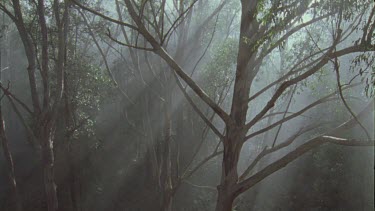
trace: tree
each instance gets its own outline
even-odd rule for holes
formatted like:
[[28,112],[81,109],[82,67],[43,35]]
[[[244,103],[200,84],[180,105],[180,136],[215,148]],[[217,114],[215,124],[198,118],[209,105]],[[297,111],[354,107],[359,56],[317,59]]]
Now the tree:
[[[23,8],[24,5],[17,0],[7,3],[0,3],[0,9],[13,21],[16,26],[22,41],[27,58],[28,64],[27,70],[30,88],[30,94],[32,101],[32,108],[30,108],[15,96],[10,93],[4,86],[0,86],[11,103],[13,108],[27,129],[29,139],[33,142],[40,153],[44,172],[44,181],[47,206],[49,211],[58,209],[57,195],[54,174],[54,152],[53,145],[56,128],[56,123],[59,117],[59,111],[63,97],[64,87],[64,74],[66,50],[66,44],[68,28],[69,8],[69,1],[53,1],[51,4],[42,0],[35,2],[30,2],[29,7]],[[24,15],[31,11],[36,13],[38,21],[34,22]],[[43,89],[39,91],[36,74],[36,70],[40,72]],[[30,125],[22,113],[18,108],[20,105],[32,120]],[[53,15],[48,18],[52,18],[53,22],[47,21],[48,15],[45,8],[51,9]],[[36,26],[37,33],[40,33],[40,37],[35,34],[29,33],[31,27]],[[53,69],[54,77],[51,77],[51,68]],[[48,45],[52,41],[55,45]],[[53,27],[55,31],[50,30]],[[54,90],[51,90],[52,85]]]
[[[347,108],[352,115],[352,119],[337,127],[309,140],[249,177],[238,172],[238,164],[241,150],[245,142],[285,122],[297,117],[304,112],[321,103],[314,103],[295,113],[287,116],[265,128],[252,132],[256,126],[269,112],[287,90],[291,87],[299,84],[314,75],[322,68],[332,63],[337,74],[338,91],[341,96],[343,87],[340,82],[340,72],[338,58],[349,54],[373,51],[375,47],[372,43],[374,28],[374,5],[366,1],[355,2],[349,1],[341,2],[337,1],[329,2],[297,1],[241,1],[242,13],[240,23],[239,45],[232,100],[230,112],[226,112],[205,93],[202,89],[186,72],[179,64],[177,59],[170,55],[164,45],[170,35],[186,16],[187,11],[191,9],[197,1],[193,1],[185,13],[169,24],[169,29],[164,29],[168,25],[164,20],[169,18],[166,12],[161,13],[159,17],[155,17],[152,28],[146,27],[145,23],[149,21],[143,15],[144,5],[149,4],[164,11],[166,1],[156,2],[132,2],[128,0],[123,0],[133,23],[128,23],[102,14],[74,0],[76,5],[115,24],[126,27],[142,35],[148,44],[141,47],[135,43],[123,43],[124,46],[146,50],[160,56],[170,67],[178,77],[177,81],[181,79],[195,94],[221,118],[225,125],[225,133],[223,134],[205,117],[201,115],[203,119],[220,138],[224,148],[221,181],[218,187],[217,211],[231,210],[235,199],[241,194],[274,172],[282,168],[309,150],[328,142],[352,146],[370,146],[374,144],[371,140],[361,141],[353,141],[338,137],[334,137],[337,133],[355,122],[360,124],[358,118]],[[254,81],[259,73],[266,58],[279,48],[283,48],[283,44],[287,41],[292,41],[295,34],[317,23],[328,20],[331,24],[329,31],[332,36],[325,48],[316,47],[304,57],[296,56],[296,61],[290,66],[284,75],[250,97]],[[266,103],[259,109],[253,111],[254,107],[253,100],[263,95],[269,88],[276,86],[276,90]],[[288,145],[294,141],[293,135],[289,141],[265,149],[258,155],[259,159]],[[356,41],[349,45],[345,40],[349,37]],[[357,29],[361,30],[361,34],[352,34]],[[346,99],[341,97],[344,104]],[[365,23],[358,21],[365,19]],[[333,95],[329,95],[325,98],[329,98]]]
[[[217,148],[208,156],[204,158],[194,166],[193,161],[198,158],[197,154],[201,149],[209,130],[205,126],[203,130],[198,126],[202,123],[196,123],[198,134],[191,134],[184,130],[185,123],[184,118],[190,119],[190,115],[182,115],[188,112],[185,106],[179,106],[175,112],[171,105],[173,101],[180,101],[173,88],[182,84],[176,84],[171,73],[165,70],[165,65],[159,63],[160,58],[145,54],[143,58],[143,52],[136,49],[128,48],[129,54],[123,53],[122,49],[117,51],[121,58],[117,65],[111,69],[105,49],[101,43],[106,43],[112,49],[117,49],[112,45],[120,42],[118,38],[122,36],[128,40],[138,39],[137,33],[127,31],[123,26],[107,33],[108,37],[104,39],[93,31],[97,23],[89,22],[90,14],[79,11],[85,21],[88,31],[104,62],[104,67],[125,100],[125,117],[123,121],[129,125],[134,136],[130,135],[130,139],[137,139],[135,161],[142,161],[141,152],[145,151],[147,169],[150,173],[153,187],[157,187],[160,204],[162,210],[172,209],[172,203],[174,195],[183,182],[208,161],[221,153]],[[195,25],[193,16],[203,14],[209,5],[204,6],[194,11],[189,11],[188,15],[192,20],[178,26],[175,31],[177,35],[176,41],[172,39],[165,45],[176,50],[174,54],[187,65],[187,60],[198,60],[197,65],[199,61],[195,52],[201,51],[206,52],[208,47],[203,48],[200,44],[205,32],[212,29],[206,29],[227,2],[223,1],[217,7],[213,8],[211,13],[204,17],[205,21],[197,24],[197,28],[194,32],[195,36],[187,36],[186,32]],[[192,156],[185,144],[180,143],[180,137],[193,136],[197,145]],[[118,83],[120,75],[113,72],[123,64],[127,67],[121,70],[121,74],[127,74],[128,83]],[[116,1],[116,12],[120,20],[127,18],[119,1]],[[145,17],[152,19],[155,14],[155,8],[145,4]],[[220,96],[216,101],[223,102],[227,87],[223,86],[214,93]],[[181,15],[189,5],[185,4],[174,5],[177,16]],[[133,90],[143,89],[141,94],[135,94]],[[153,72],[152,76],[145,74],[145,69]],[[158,122],[163,122],[163,131],[159,127]],[[215,26],[210,40],[215,34]],[[138,105],[146,105],[144,109]],[[122,142],[126,142],[126,138],[123,138]],[[216,115],[211,115],[210,120]],[[175,136],[173,131],[178,132]],[[172,113],[179,113],[177,116]],[[128,192],[132,190],[123,190]]]
[[[7,91],[9,91],[9,85],[5,91],[4,89],[5,93],[1,95],[0,102],[0,135],[1,143],[3,150],[4,156],[6,160],[6,168],[8,176],[9,183],[11,187],[11,196],[13,204],[15,204],[14,206],[17,211],[22,211],[22,203],[19,196],[19,191],[17,186],[17,182],[16,178],[15,173],[13,158],[11,151],[9,147],[9,141],[6,135],[6,131],[5,122],[3,116],[2,101]],[[2,55],[3,47],[5,46],[3,40],[6,33],[6,23],[3,22],[3,25],[1,26],[0,37],[0,69],[2,72],[3,68]],[[0,79],[2,79],[2,75],[0,71]]]

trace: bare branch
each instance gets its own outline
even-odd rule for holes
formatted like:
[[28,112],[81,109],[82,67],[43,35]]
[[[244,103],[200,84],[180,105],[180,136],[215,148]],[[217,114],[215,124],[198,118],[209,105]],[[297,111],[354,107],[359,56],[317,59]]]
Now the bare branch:
[[203,113],[196,105],[188,94],[187,92],[182,85],[179,78],[178,77],[175,72],[172,72],[174,76],[178,86],[183,94],[184,96],[192,107],[206,124],[210,127],[210,128],[221,140],[223,137],[223,136],[219,131],[213,124]]
[[196,83],[192,78],[188,76],[182,68],[176,62],[156,40],[149,32],[145,27],[142,22],[142,21],[135,11],[130,0],[124,0],[130,14],[130,15],[139,28],[138,30],[153,47],[155,50],[154,52],[162,58],[175,72],[178,76],[182,78],[197,95],[220,117],[223,121],[228,123],[232,121],[228,114],[209,97]]
[[339,32],[333,44],[330,48],[326,54],[324,54],[324,58],[314,66],[310,69],[304,73],[290,80],[285,82],[280,86],[272,97],[265,106],[250,122],[246,124],[246,128],[249,129],[263,117],[268,111],[271,108],[275,105],[275,103],[286,89],[290,86],[299,82],[309,77],[318,71],[333,58],[336,58],[348,54],[356,52],[365,51],[373,51],[375,50],[374,46],[364,45],[357,45],[353,46],[337,51],[333,52],[339,42],[341,35],[341,29]]
[[299,25],[293,28],[284,35],[281,38],[271,45],[271,47],[262,55],[258,58],[258,60],[262,60],[265,56],[272,52],[276,47],[280,45],[283,41],[287,40],[290,36],[297,32],[301,29],[306,27],[314,23],[329,17],[333,14],[327,14],[320,17],[316,18],[315,18],[305,23]]
[[171,26],[167,31],[163,37],[161,41],[161,44],[162,46],[164,42],[168,36],[171,32],[171,31],[175,29],[180,22],[179,21],[184,17],[186,13],[190,11],[193,6],[194,6],[197,1],[198,3],[198,0],[194,0],[186,10],[182,12],[172,24]]
[[339,64],[337,58],[335,58],[334,62],[333,60],[334,66],[334,67],[336,75],[338,89],[339,95],[345,107],[351,115],[353,118],[363,130],[365,133],[368,139],[370,140],[371,138],[369,133],[362,123],[360,122],[350,107],[344,97],[341,83],[339,68]]
[[316,52],[313,54],[306,57],[300,61],[291,68],[288,73],[287,73],[283,76],[279,78],[275,81],[266,86],[256,93],[251,96],[248,101],[249,102],[260,96],[263,93],[272,87],[294,75],[309,67],[310,67],[319,61],[323,58],[324,58],[324,55],[323,55],[316,59],[300,67],[299,66],[306,61],[314,56],[315,56],[320,53],[323,53],[324,51],[329,49],[330,48],[326,48],[321,51]]
[[[245,140],[247,140],[254,137],[271,129],[283,123],[299,116],[303,113],[312,108],[323,103],[335,100],[338,100],[335,98],[330,98],[337,94],[337,92],[334,92],[330,94],[323,97],[307,106],[299,111],[292,114],[287,117],[285,117],[278,121],[270,125],[269,126],[252,133],[247,136]],[[360,85],[362,83],[357,83],[352,85],[351,85],[344,88],[344,90],[347,89]]]
[[106,34],[111,40],[120,45],[131,48],[147,51],[154,51],[154,49],[152,48],[148,48],[137,46],[132,45],[122,42],[118,40],[112,36],[109,29],[107,29],[107,33]]
[[[288,101],[288,103],[282,118],[283,120],[286,117],[287,113],[288,112],[294,95],[297,89],[297,85],[294,85],[294,87],[290,95],[290,97]],[[279,127],[278,128],[275,136],[274,139],[272,146],[273,148],[275,145],[281,130],[283,123],[280,123]]]
[[223,153],[223,151],[215,151],[210,155],[208,156],[197,164],[193,169],[187,172],[183,175],[181,177],[182,180],[186,180],[184,179],[188,178],[204,165],[206,163],[213,158]]
[[[209,126],[210,125],[206,123],[206,125],[204,129],[203,130],[200,143],[199,144],[192,157],[186,166],[187,166],[183,174],[182,175],[186,174],[187,171],[190,167],[201,148],[204,142],[204,141],[207,137]],[[223,88],[221,92],[219,97],[218,102],[219,105],[224,102],[225,97],[227,93],[225,93],[225,88]],[[218,147],[223,139],[222,140],[223,136],[220,132],[221,135],[220,140],[218,144],[215,148],[214,153],[218,151]],[[216,113],[213,112],[209,119],[208,119],[210,124],[213,120],[216,114]],[[186,92],[185,89],[184,92]],[[228,88],[227,91],[229,90]]]
[[105,67],[106,70],[111,79],[115,86],[120,92],[131,104],[135,104],[132,100],[126,93],[119,85],[112,72],[110,68],[105,54],[103,50],[100,46],[92,30],[84,13],[80,11],[79,12],[83,19],[87,29],[88,29],[89,34],[93,40],[99,52],[102,57]]
[[18,104],[20,104],[23,109],[27,111],[30,115],[33,115],[33,113],[31,109],[23,102],[19,99],[13,94],[9,91],[9,81],[8,83],[8,87],[6,88],[1,84],[3,83],[0,83],[0,87],[4,93],[4,95],[8,96],[15,100]]
[[[279,159],[273,162],[252,176],[236,184],[235,192],[237,196],[238,195],[244,192],[265,178],[284,167],[304,154],[309,151],[323,144],[328,143],[332,143],[345,146],[374,146],[375,143],[374,140],[366,140],[366,141],[351,139],[338,138],[329,134],[340,134],[340,131],[346,130],[354,126],[357,122],[352,118],[345,122],[334,129],[324,134],[311,139],[306,142]],[[369,109],[371,109],[374,102],[372,100],[357,116],[357,118],[361,116],[366,115]]]
[[205,186],[197,185],[192,183],[187,180],[183,180],[183,182],[197,188],[207,189],[213,191],[217,191],[216,187],[209,186]]
[[374,140],[369,141],[351,140],[340,138],[329,136],[321,136],[310,140],[296,148],[296,149],[288,153],[284,156],[266,167],[254,175],[236,185],[236,193],[238,194],[242,193],[259,182],[273,173],[284,167],[304,154],[309,151],[323,144],[328,143],[332,143],[345,146],[374,146],[375,143]]
[[8,95],[6,95],[9,101],[14,112],[15,112],[19,119],[22,125],[23,125],[27,132],[27,134],[29,138],[28,140],[32,146],[36,148],[38,151],[40,148],[40,143],[39,145],[38,140],[35,136],[33,131],[30,126],[29,126],[27,122],[20,111],[15,104],[13,100],[13,98]]
[[291,145],[297,138],[305,133],[315,129],[323,125],[321,124],[317,125],[311,125],[307,127],[303,127],[294,134],[287,139],[287,140],[282,142],[282,143],[272,147],[273,148],[269,148],[265,147],[262,152],[257,155],[257,156],[244,172],[239,178],[239,181],[241,181],[245,179],[249,174],[251,171],[261,159],[270,154]]
[[17,20],[17,18],[6,8],[4,4],[0,3],[0,10],[4,12],[13,22],[16,22]]
[[[276,112],[268,114],[261,118],[263,119],[273,116],[284,114],[285,112]],[[304,115],[299,115],[307,118],[311,118],[311,117]],[[293,114],[296,112],[286,112],[288,114]]]
[[218,17],[220,16],[217,16],[214,27],[211,37],[207,45],[202,54],[199,58],[195,65],[194,66],[191,72],[190,77],[192,77],[195,72],[196,69],[200,62],[206,54],[207,51],[209,47],[210,47],[214,37],[216,30],[217,23],[218,21]]
[[73,3],[82,9],[94,14],[100,17],[113,23],[114,23],[136,30],[138,30],[139,29],[135,26],[128,23],[126,23],[122,21],[117,20],[107,16],[95,10],[85,6],[77,1],[78,0],[71,0]]

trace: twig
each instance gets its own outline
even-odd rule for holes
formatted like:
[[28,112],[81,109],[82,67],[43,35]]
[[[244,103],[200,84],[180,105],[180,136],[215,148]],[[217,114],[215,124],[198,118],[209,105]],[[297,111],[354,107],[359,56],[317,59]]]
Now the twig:
[[366,135],[369,140],[371,139],[370,135],[366,128],[364,126],[358,119],[348,104],[345,99],[342,92],[342,87],[340,79],[339,66],[338,60],[336,57],[334,61],[331,61],[334,63],[334,67],[336,75],[338,89],[340,98],[346,108],[353,118],[363,130],[364,131]]

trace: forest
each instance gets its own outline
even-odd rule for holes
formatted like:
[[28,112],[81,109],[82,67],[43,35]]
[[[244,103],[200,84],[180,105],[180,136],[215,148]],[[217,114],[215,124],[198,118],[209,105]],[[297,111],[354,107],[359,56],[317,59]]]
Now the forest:
[[375,0],[77,0],[0,0],[0,211],[370,211],[374,211],[375,62]]

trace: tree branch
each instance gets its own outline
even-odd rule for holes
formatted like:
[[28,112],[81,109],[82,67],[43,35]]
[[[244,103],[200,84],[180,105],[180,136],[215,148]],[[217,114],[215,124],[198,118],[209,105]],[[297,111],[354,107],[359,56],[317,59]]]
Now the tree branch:
[[291,136],[285,141],[271,148],[265,147],[262,152],[257,155],[257,156],[244,172],[239,178],[239,181],[243,181],[249,174],[251,171],[261,159],[270,154],[286,147],[291,145],[297,138],[305,133],[315,129],[321,126],[322,125],[311,125],[307,127],[302,127],[301,129]]
[[330,48],[327,53],[326,52],[323,59],[310,69],[304,73],[290,80],[285,82],[277,89],[275,93],[264,107],[250,122],[246,124],[246,129],[249,129],[263,117],[268,111],[270,109],[275,105],[275,103],[282,94],[288,87],[301,81],[309,77],[318,71],[333,58],[335,58],[351,53],[363,51],[375,51],[374,46],[362,45],[357,45],[345,48],[339,51],[333,52],[339,42],[341,35],[341,31],[340,29],[338,35]]
[[327,143],[331,143],[344,146],[374,146],[375,143],[374,140],[368,141],[351,140],[329,136],[321,136],[310,140],[296,148],[296,149],[288,153],[284,156],[276,161],[272,163],[257,173],[249,178],[241,182],[236,185],[236,193],[239,194],[244,192],[273,173],[284,167],[304,154],[309,151],[323,144]]
[[182,180],[186,180],[184,179],[188,178],[198,170],[202,166],[208,161],[217,156],[223,153],[223,151],[216,151],[214,152],[210,155],[208,156],[197,164],[191,171],[187,172],[183,175],[181,177]]
[[[335,137],[329,134],[340,134],[341,131],[346,130],[354,126],[357,122],[352,118],[330,131],[325,134],[316,137],[309,140],[295,149],[291,151],[284,156],[270,164],[252,176],[243,181],[236,184],[235,192],[237,196],[250,188],[270,175],[284,167],[304,154],[314,148],[326,143],[331,143],[346,146],[374,146],[375,143],[374,140],[370,140],[364,141],[352,139],[347,139]],[[368,109],[372,109],[373,101],[371,101],[356,117],[362,116],[368,114]]]
[[[190,11],[193,6],[194,6],[197,1],[198,3],[198,0],[194,0],[186,10],[182,12],[172,24],[170,28],[169,28],[165,34],[166,35],[162,35],[163,37],[161,41],[161,45],[163,45],[164,42],[168,36],[170,34],[171,30],[175,29],[177,24],[180,20],[181,19],[183,18],[186,13]],[[182,22],[181,20],[180,24]]]
[[145,27],[142,21],[135,11],[130,0],[124,0],[127,7],[130,15],[139,28],[138,30],[144,37],[153,47],[155,50],[154,52],[162,58],[175,72],[179,77],[183,79],[196,94],[225,122],[228,123],[232,121],[228,114],[209,97],[195,82],[192,78],[188,76],[182,68],[176,62],[156,40]]
[[21,105],[21,107],[31,115],[33,115],[33,113],[31,109],[23,102],[19,99],[13,94],[9,91],[9,83],[8,81],[8,86],[7,88],[3,87],[2,83],[0,81],[0,87],[6,96],[8,96],[15,100],[17,103]]
[[104,19],[117,24],[128,27],[129,28],[136,30],[138,30],[139,29],[135,26],[128,23],[126,23],[122,21],[117,20],[107,16],[95,10],[85,6],[77,1],[78,0],[71,0],[73,3],[82,9],[94,14]]
[[[265,132],[283,123],[299,116],[303,113],[312,108],[323,103],[331,101],[336,100],[335,98],[330,98],[337,94],[337,92],[334,92],[330,94],[323,97],[307,106],[299,111],[292,114],[287,117],[285,117],[278,121],[270,125],[269,126],[252,133],[247,136],[246,136],[245,140],[247,140]],[[360,85],[362,83],[357,83],[352,85],[351,85],[344,88],[344,90],[347,89]]]
[[121,88],[118,84],[110,68],[105,54],[103,50],[100,46],[92,30],[84,13],[79,10],[78,11],[81,15],[85,24],[89,34],[93,40],[103,60],[105,67],[106,70],[112,81],[115,86],[126,99],[132,104],[134,104],[134,103],[130,98],[125,92],[125,91],[121,89]]
[[213,124],[203,113],[196,105],[188,94],[187,92],[182,85],[179,78],[178,77],[174,71],[173,70],[173,75],[175,78],[177,84],[184,96],[192,107],[206,124],[207,124],[212,131],[221,139],[223,138],[223,136],[219,131]]
[[147,51],[154,51],[154,49],[152,48],[148,48],[132,45],[122,42],[113,37],[110,32],[108,28],[107,30],[107,33],[106,34],[111,40],[120,45],[131,48]]
[[1,2],[0,5],[0,10],[4,12],[13,22],[16,22],[17,20],[17,18],[5,7],[5,4],[4,6]]
[[362,123],[360,122],[350,107],[344,97],[341,83],[339,68],[339,64],[337,58],[335,58],[334,62],[333,60],[334,66],[334,67],[336,75],[338,90],[340,98],[343,103],[345,107],[351,115],[353,118],[363,130],[365,133],[368,139],[370,140],[371,138],[369,133]]

